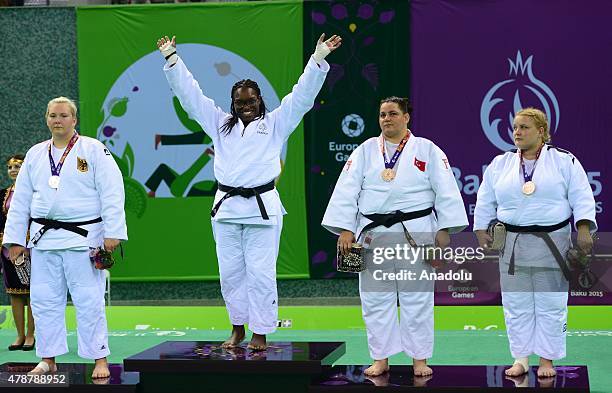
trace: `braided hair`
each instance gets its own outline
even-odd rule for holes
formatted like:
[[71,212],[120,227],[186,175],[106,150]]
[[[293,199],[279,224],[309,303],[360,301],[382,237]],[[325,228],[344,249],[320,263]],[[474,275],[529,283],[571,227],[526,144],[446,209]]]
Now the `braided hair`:
[[383,99],[380,101],[380,105],[390,102],[395,103],[399,106],[400,110],[404,113],[409,113],[407,114],[412,115],[413,108],[408,98],[404,98],[395,96],[391,96]]
[[263,117],[265,115],[266,109],[265,104],[261,95],[261,91],[258,85],[255,81],[249,79],[245,79],[237,82],[233,85],[231,92],[231,105],[230,107],[231,117],[227,119],[221,128],[220,132],[228,136],[232,129],[238,122],[239,118],[234,106],[234,95],[236,91],[240,88],[252,88],[256,93],[260,100],[259,112],[255,118],[256,119]]

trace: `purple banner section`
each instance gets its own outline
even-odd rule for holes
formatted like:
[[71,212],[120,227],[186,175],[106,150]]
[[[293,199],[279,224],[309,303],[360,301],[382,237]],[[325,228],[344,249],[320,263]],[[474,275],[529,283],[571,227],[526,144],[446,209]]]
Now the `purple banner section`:
[[[472,224],[477,191],[485,168],[495,156],[513,148],[511,124],[515,113],[520,107],[535,106],[548,114],[553,145],[569,150],[579,159],[587,173],[597,204],[597,220],[601,231],[612,231],[611,193],[610,184],[612,157],[610,153],[609,134],[612,117],[612,31],[609,27],[612,2],[601,0],[589,1],[587,5],[577,1],[503,0],[482,2],[476,1],[460,1],[412,0],[411,5],[411,97],[415,107],[410,127],[417,135],[430,138],[445,151],[452,166]],[[607,295],[601,298],[573,296],[576,302],[586,301],[590,304],[612,304]]]
[[[501,304],[500,282],[500,270],[497,253],[485,253],[483,258],[482,254],[476,253],[476,257],[468,259],[446,259],[446,263],[435,272],[441,277],[435,284],[435,299],[437,305],[496,305]],[[594,253],[589,259],[588,268],[578,268],[570,263],[571,273],[568,304],[573,305],[593,305],[612,304],[612,232],[600,232],[594,244]],[[465,232],[452,236],[451,247],[456,255],[466,255],[462,250],[478,248],[475,235]],[[442,276],[450,272],[455,274],[449,277]],[[576,239],[574,235],[571,243],[576,244]]]
[[[497,259],[481,261],[471,261],[458,266],[452,263],[436,270],[436,274],[440,275],[440,280],[435,283],[435,297],[437,305],[497,305],[501,303],[499,263],[498,265]],[[612,282],[612,258],[595,258],[591,263],[587,277],[583,271],[573,270],[571,275],[569,297],[568,304],[573,305],[589,305],[612,304],[612,295],[610,291]],[[454,276],[448,277],[442,277],[450,272],[454,272]]]
[[471,217],[483,170],[495,156],[514,147],[511,137],[511,120],[519,107],[536,106],[548,114],[553,144],[570,151],[580,160],[588,174],[597,203],[599,230],[612,230],[612,206],[608,206],[612,192],[609,185],[611,161],[609,136],[612,119],[612,37],[609,17],[612,13],[612,2],[601,0],[590,1],[587,5],[577,1],[455,1],[417,0],[411,2],[411,40],[412,62],[411,96],[415,108],[411,126],[417,135],[430,138],[446,152],[453,168]]

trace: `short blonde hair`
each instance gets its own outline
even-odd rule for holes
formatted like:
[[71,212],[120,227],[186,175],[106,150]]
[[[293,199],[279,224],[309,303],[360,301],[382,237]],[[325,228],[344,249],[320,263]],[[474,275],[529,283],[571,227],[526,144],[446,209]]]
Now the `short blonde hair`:
[[547,143],[551,141],[551,138],[549,130],[548,121],[545,113],[538,109],[533,107],[529,107],[520,110],[515,114],[515,118],[518,116],[524,116],[532,118],[537,128],[543,128],[544,130],[542,137],[543,142]]
[[49,109],[51,105],[56,104],[68,104],[70,108],[72,115],[76,120],[77,116],[77,107],[74,101],[66,97],[62,96],[54,98],[48,102],[47,109],[45,117],[48,117],[49,113]]

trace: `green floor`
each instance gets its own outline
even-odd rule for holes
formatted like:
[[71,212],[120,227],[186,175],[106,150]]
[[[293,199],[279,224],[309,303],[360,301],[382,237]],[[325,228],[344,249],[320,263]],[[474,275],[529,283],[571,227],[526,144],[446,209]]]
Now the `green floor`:
[[[111,362],[120,362],[125,358],[166,340],[221,340],[226,338],[229,332],[226,328],[227,319],[223,307],[111,307],[108,311],[110,332]],[[434,356],[429,363],[433,365],[501,365],[510,361],[500,307],[436,307],[436,336]],[[336,364],[365,364],[370,363],[363,326],[360,320],[359,307],[286,307],[280,309],[280,318],[290,321],[293,327],[280,329],[269,337],[269,341],[345,341],[347,346],[346,354],[338,360]],[[568,330],[567,347],[568,357],[556,364],[563,365],[588,365],[592,392],[612,392],[612,375],[609,370],[612,363],[612,307],[575,308],[570,309],[569,325],[574,327]],[[0,348],[5,348],[14,340],[14,332],[8,311],[0,307]],[[59,362],[81,362],[76,353],[76,334],[74,330],[73,310],[69,308],[67,319],[70,330],[68,340],[70,353],[57,358]],[[5,349],[0,349],[0,363],[11,361],[36,362],[34,352],[10,352]],[[407,364],[411,361],[403,354],[391,358],[391,364]],[[340,324],[351,329],[339,329]],[[307,324],[301,319],[310,319]],[[537,360],[533,358],[534,366]]]

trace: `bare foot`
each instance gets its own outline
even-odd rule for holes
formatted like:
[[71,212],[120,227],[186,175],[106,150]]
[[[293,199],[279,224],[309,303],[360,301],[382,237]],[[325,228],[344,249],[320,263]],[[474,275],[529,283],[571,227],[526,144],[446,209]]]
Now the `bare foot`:
[[537,371],[537,376],[541,378],[544,377],[552,377],[556,375],[556,371],[554,368],[552,361],[544,358],[540,357],[539,367]]
[[518,363],[515,363],[509,368],[505,370],[505,375],[509,377],[517,377],[526,373],[527,373],[527,371],[523,366],[523,365],[517,362]]
[[224,342],[221,345],[222,348],[233,348],[240,344],[244,340],[245,336],[245,332],[244,325],[233,325],[231,336]]
[[424,376],[432,375],[433,373],[432,369],[426,365],[427,360],[425,359],[420,360],[416,359],[413,359],[413,367],[414,375],[419,377]]
[[390,373],[386,372],[382,374],[377,376],[366,376],[366,379],[370,380],[374,385],[375,386],[388,386],[389,384]]
[[110,382],[111,378],[109,377],[105,378],[96,378],[92,379],[92,383],[96,385],[105,385],[110,384]]
[[227,353],[231,354],[233,359],[244,359],[247,352],[244,348],[237,346],[236,347],[230,348],[225,348]]
[[373,377],[381,375],[389,371],[388,359],[384,359],[380,360],[374,360],[373,364],[364,371],[364,374],[367,376]]
[[255,351],[263,351],[267,349],[266,335],[261,335],[254,333],[253,332],[252,338],[250,342],[247,347],[249,349]]
[[550,388],[554,387],[554,384],[556,380],[556,377],[554,376],[550,377],[538,377],[538,384],[540,388]]
[[102,358],[100,359],[96,359],[94,369],[92,373],[92,377],[93,379],[102,378],[107,378],[110,376],[110,372],[108,366],[107,360],[106,358]]
[[54,358],[44,358],[35,368],[28,372],[28,374],[34,375],[38,375],[57,372],[57,366],[55,362]]
[[417,387],[425,387],[427,386],[427,382],[433,378],[433,375],[429,375],[425,376],[414,376],[413,378],[414,386]]
[[527,372],[523,374],[518,376],[507,376],[505,377],[506,379],[511,381],[514,383],[515,387],[528,387],[529,385],[529,381]]

